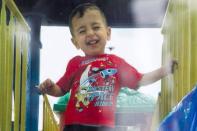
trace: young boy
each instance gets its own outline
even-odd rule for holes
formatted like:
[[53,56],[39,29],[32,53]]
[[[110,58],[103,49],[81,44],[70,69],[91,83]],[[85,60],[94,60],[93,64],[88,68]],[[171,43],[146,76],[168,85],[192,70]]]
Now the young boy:
[[141,86],[150,84],[164,77],[169,74],[174,72],[174,67],[177,61],[171,60],[167,65],[149,73],[143,74],[139,73],[135,68],[130,65],[121,58],[115,55],[109,54],[105,54],[104,51],[107,41],[110,40],[111,30],[107,24],[106,19],[102,11],[94,4],[87,3],[77,6],[73,11],[70,16],[70,22],[69,26],[72,37],[72,41],[76,48],[80,49],[84,52],[85,56],[77,56],[71,59],[69,62],[65,73],[60,79],[57,83],[55,83],[49,79],[40,84],[39,88],[42,93],[46,93],[53,96],[61,96],[70,91],[71,89],[71,95],[65,113],[65,126],[64,131],[112,131],[115,123],[115,115],[116,98],[121,87],[128,87],[136,90]]

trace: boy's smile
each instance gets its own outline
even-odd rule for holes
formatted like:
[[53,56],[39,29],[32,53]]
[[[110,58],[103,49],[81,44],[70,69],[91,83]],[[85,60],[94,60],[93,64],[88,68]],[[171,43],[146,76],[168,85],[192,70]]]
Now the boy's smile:
[[108,40],[110,39],[111,31],[110,27],[107,27],[107,26],[102,17],[102,16],[99,11],[92,9],[87,9],[82,17],[79,17],[79,14],[73,17],[72,22],[73,32],[73,36],[72,41],[75,46],[79,49],[80,49],[84,52],[86,56],[93,56],[101,54],[103,54],[105,49],[105,46]]
[[99,40],[99,38],[95,36],[91,37],[88,37],[86,40],[87,47],[88,46],[93,46],[97,44],[98,44]]

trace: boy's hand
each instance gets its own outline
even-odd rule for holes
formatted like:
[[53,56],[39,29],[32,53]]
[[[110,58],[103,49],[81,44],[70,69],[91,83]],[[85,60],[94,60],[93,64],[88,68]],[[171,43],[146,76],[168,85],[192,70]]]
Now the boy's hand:
[[42,94],[49,93],[47,92],[51,90],[51,87],[52,89],[54,85],[55,85],[53,81],[49,79],[47,79],[39,85],[39,89],[40,93],[44,93]]
[[178,67],[178,63],[177,60],[173,59],[170,59],[165,66],[166,73],[169,74],[174,73],[175,69],[179,68]]

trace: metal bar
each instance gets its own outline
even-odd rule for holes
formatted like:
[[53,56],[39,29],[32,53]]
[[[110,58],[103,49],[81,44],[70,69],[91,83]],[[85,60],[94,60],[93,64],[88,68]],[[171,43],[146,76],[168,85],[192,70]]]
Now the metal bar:
[[7,64],[6,62],[7,70],[7,81],[6,79],[7,83],[7,88],[6,86],[7,91],[6,104],[7,102],[6,111],[6,122],[7,122],[5,131],[10,131],[12,122],[11,117],[12,119],[12,96],[13,80],[13,76],[14,54],[14,21],[12,13],[11,12],[10,19],[8,28],[7,43]]
[[14,120],[14,131],[19,131],[20,129],[20,105],[21,105],[20,101],[21,93],[20,94],[21,90],[21,40],[22,40],[20,32],[20,28],[21,28],[19,24],[17,22],[16,29],[16,49],[15,53],[16,51],[15,58],[15,91],[14,95],[15,93],[14,100],[15,100],[14,103],[14,111],[15,109],[14,115],[15,113]]
[[29,32],[31,30],[29,26],[25,20],[23,16],[20,12],[13,0],[6,0],[7,7],[9,8],[9,9],[14,15],[18,21],[24,28],[25,29]]
[[6,67],[5,62],[6,62],[5,55],[6,51],[5,53],[6,43],[6,15],[5,6],[5,2],[4,0],[2,1],[1,16],[1,32],[0,36],[1,34],[0,52],[1,56],[0,59],[1,57],[0,70],[0,88],[1,92],[0,94],[1,100],[1,104],[0,121],[0,128],[2,131],[5,130],[6,120],[5,116],[6,114],[5,115],[6,108],[5,106],[6,102],[2,100],[5,99],[6,92],[6,88],[5,85],[6,87],[5,79],[6,75],[5,68]]
[[46,95],[43,95],[44,104],[43,107],[44,107],[43,110],[44,111],[43,114],[44,114],[43,121],[43,131],[58,131],[60,130],[58,125],[56,121],[52,110],[50,104]]
[[22,43],[22,84],[21,88],[22,92],[21,97],[21,125],[20,123],[21,128],[20,126],[21,131],[25,131],[26,127],[25,123],[26,117],[26,95],[27,79],[27,71],[28,55],[28,38],[27,34],[28,36],[27,32],[24,32],[22,38],[23,36]]

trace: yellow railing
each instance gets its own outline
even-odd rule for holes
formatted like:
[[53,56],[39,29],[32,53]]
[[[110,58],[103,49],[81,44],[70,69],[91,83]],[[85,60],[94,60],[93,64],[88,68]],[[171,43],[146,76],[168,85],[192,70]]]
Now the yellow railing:
[[[13,130],[16,131],[25,131],[26,125],[25,126],[26,114],[26,93],[27,77],[28,55],[28,51],[30,39],[30,29],[28,25],[22,15],[13,1],[14,0],[2,0],[2,4],[0,18],[0,131],[10,131],[12,127],[12,122],[14,123]],[[47,98],[44,94],[44,108],[43,117],[44,115],[43,122],[43,131],[60,131],[57,122],[56,122],[51,108]],[[10,9],[9,10],[9,14],[7,14],[6,8]],[[9,18],[9,22],[7,21]]]
[[164,37],[162,55],[162,61],[163,65],[170,56],[176,58],[178,61],[178,69],[175,74],[167,77],[162,80],[162,85],[160,97],[158,99],[157,109],[154,116],[152,130],[154,131],[157,125],[178,102],[193,88],[197,81],[197,24],[197,0],[169,0],[168,6],[162,29],[162,33]]
[[[21,14],[12,0],[2,0],[2,4],[0,18],[0,131],[10,131],[12,127],[12,121],[14,121],[14,131],[25,131],[26,96],[26,86],[27,76],[28,50],[29,38],[30,28],[29,28]],[[9,11],[9,14],[7,14],[6,7]],[[14,109],[14,111],[11,110]]]
[[56,121],[52,110],[50,104],[46,95],[43,95],[44,100],[43,105],[43,131],[60,131],[59,126],[57,123],[57,121]]

